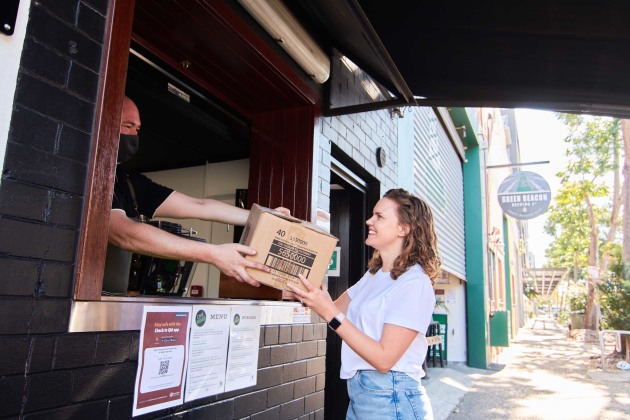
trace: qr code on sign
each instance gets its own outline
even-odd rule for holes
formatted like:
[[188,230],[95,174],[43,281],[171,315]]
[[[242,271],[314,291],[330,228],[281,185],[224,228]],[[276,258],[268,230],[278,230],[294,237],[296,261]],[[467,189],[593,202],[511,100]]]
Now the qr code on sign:
[[159,371],[158,375],[163,375],[168,373],[169,365],[170,360],[165,360],[167,361],[161,361],[160,364]]

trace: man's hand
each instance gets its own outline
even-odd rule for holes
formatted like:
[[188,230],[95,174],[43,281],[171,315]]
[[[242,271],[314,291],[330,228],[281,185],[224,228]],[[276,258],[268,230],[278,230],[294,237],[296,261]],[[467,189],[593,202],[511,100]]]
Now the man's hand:
[[258,287],[261,284],[247,272],[246,268],[256,269],[265,272],[270,272],[269,268],[263,264],[247,259],[242,255],[255,255],[256,251],[248,246],[232,243],[220,245],[214,245],[211,259],[208,262],[216,266],[222,272],[227,275],[236,279],[237,281],[249,283],[250,285]]
[[273,210],[283,213],[287,216],[291,216],[290,210],[288,208],[282,207],[278,207]]

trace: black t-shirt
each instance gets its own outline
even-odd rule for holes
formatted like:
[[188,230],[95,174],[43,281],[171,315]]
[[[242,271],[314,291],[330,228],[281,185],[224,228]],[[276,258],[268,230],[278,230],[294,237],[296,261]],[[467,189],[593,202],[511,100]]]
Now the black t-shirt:
[[[145,176],[141,174],[126,171],[120,168],[117,168],[112,201],[112,209],[123,209],[129,218],[137,218],[140,214],[148,218],[152,218],[157,208],[172,194],[174,190],[156,183]],[[133,187],[133,193],[131,192],[130,183]]]
[[[137,173],[131,173],[117,167],[112,204],[112,209],[122,209],[129,218],[137,219],[140,214],[151,219],[156,210],[174,190],[156,183],[145,176]],[[103,293],[108,294],[126,294],[129,286],[130,270],[132,253],[108,243],[103,283]]]

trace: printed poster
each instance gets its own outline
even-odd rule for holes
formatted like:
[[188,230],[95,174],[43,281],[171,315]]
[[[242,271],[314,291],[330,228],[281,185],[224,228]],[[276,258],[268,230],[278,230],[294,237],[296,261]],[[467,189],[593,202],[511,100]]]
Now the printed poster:
[[311,323],[311,309],[308,307],[294,307],[292,313],[292,324],[303,323]]
[[183,404],[184,376],[186,369],[188,349],[188,335],[191,313],[191,307],[159,306],[144,306],[140,336],[138,364],[134,394],[133,411],[133,416],[139,415]]
[[194,305],[192,311],[192,317],[189,350],[189,357],[185,393],[186,402],[224,392],[230,324],[231,320],[231,307],[227,305]]
[[231,318],[229,346],[227,358],[227,364],[225,392],[256,385],[259,343],[261,312],[260,306],[232,306]]

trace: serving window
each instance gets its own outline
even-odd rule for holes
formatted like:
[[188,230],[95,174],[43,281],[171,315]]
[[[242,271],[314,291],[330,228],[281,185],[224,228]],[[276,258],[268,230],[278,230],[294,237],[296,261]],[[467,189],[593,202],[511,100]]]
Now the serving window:
[[[124,0],[115,0],[110,7],[110,30],[106,42],[95,126],[98,132],[89,169],[90,176],[76,276],[75,301],[111,301],[113,297],[102,297],[107,227],[116,162],[116,155],[122,99],[125,94],[131,97],[140,109],[142,124],[139,154],[129,162],[129,168],[143,172],[158,182],[192,196],[218,198],[234,204],[247,195],[247,208],[256,203],[270,207],[283,206],[289,208],[296,217],[310,220],[313,153],[313,138],[320,105],[318,88],[240,11],[230,2],[190,2],[164,1],[158,9],[149,0],[137,0],[134,7]],[[234,227],[208,225],[209,222],[166,220],[202,234],[207,241],[226,242],[235,240]],[[199,264],[192,275],[191,284],[205,284],[200,278],[206,277],[204,297],[215,298],[222,297],[219,285],[223,281],[233,285],[235,281],[222,278],[214,267]],[[232,290],[232,297],[278,299],[282,296],[266,291],[249,296],[235,296]],[[242,285],[251,291],[265,290]],[[215,182],[221,176],[226,182]]]

